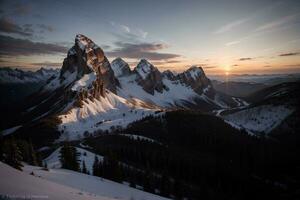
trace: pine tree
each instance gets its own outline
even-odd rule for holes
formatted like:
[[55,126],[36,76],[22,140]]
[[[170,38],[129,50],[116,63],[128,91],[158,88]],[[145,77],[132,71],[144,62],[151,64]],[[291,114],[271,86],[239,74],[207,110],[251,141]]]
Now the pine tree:
[[14,139],[11,139],[4,143],[3,149],[4,157],[4,161],[8,164],[17,169],[21,170],[21,166],[22,166],[21,162],[22,158],[21,153]]
[[47,162],[44,162],[44,166],[43,164],[44,169],[48,170]]
[[82,166],[82,173],[83,173],[87,174],[88,173],[86,167],[85,161],[83,159]]
[[79,171],[80,168],[79,163],[78,157],[79,155],[75,147],[71,146],[70,144],[66,142],[63,146],[60,151],[60,161],[62,165],[62,168],[68,169],[76,171]]
[[28,150],[29,156],[28,163],[31,165],[36,165],[34,166],[38,165],[36,153],[35,155],[35,152],[31,142],[29,142],[28,146]]
[[93,166],[93,175],[95,176],[99,176],[99,160],[97,156],[95,155]]

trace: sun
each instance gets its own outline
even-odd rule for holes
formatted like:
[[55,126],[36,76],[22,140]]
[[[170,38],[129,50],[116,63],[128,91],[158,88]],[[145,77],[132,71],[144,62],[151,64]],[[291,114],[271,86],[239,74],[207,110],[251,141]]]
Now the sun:
[[225,74],[227,76],[231,75],[230,74],[229,71],[226,71]]

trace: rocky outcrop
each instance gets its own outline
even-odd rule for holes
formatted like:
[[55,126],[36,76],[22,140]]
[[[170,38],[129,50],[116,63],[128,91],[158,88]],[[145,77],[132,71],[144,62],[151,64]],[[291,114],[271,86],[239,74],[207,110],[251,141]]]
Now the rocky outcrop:
[[103,96],[104,94],[103,90],[108,89],[113,92],[116,92],[116,88],[119,86],[119,82],[114,75],[114,71],[112,69],[108,60],[104,54],[103,50],[98,46],[90,39],[83,35],[80,34],[76,36],[74,46],[68,51],[68,55],[64,60],[62,68],[60,74],[60,78],[65,79],[69,77],[64,75],[67,73],[71,74],[75,72],[77,73],[76,78],[78,80],[84,76],[85,74],[96,73],[96,79],[93,83],[93,87],[91,92],[96,98],[99,94]]
[[126,62],[121,58],[119,57],[115,59],[111,62],[111,66],[114,71],[116,77],[118,77],[127,76],[131,74],[132,72],[127,62]]
[[187,86],[191,87],[196,93],[201,94],[205,91],[208,92],[208,90],[212,90],[213,88],[210,81],[206,76],[202,68],[198,66],[192,66],[187,70],[181,73],[176,76],[176,79]]
[[162,74],[164,78],[168,79],[173,81],[176,80],[176,76],[171,70],[167,70],[162,73]]
[[163,83],[162,75],[159,71],[159,70],[146,60],[144,59],[142,59],[134,70],[135,73],[137,74],[136,81],[145,91],[153,95],[155,91],[162,93],[164,89],[165,90],[169,90],[168,89]]

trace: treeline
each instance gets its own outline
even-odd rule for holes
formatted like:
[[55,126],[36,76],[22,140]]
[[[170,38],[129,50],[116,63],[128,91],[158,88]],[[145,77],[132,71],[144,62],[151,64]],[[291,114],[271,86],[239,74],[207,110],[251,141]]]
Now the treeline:
[[40,166],[42,166],[42,160],[40,154],[35,151],[31,141],[28,141],[20,139],[14,139],[12,136],[11,138],[4,140],[2,137],[0,140],[0,160],[17,169],[21,170],[22,165],[22,161],[27,163],[31,165]]
[[[235,199],[269,198],[278,199],[296,194],[297,183],[288,179],[299,167],[299,158],[290,147],[284,146],[278,141],[248,135],[245,131],[239,131],[233,128],[221,119],[211,116],[192,112],[179,111],[167,113],[163,118],[149,117],[139,122],[132,124],[128,129],[118,132],[128,134],[137,134],[152,138],[162,144],[130,139],[124,136],[112,135],[104,135],[94,138],[86,138],[86,144],[90,146],[101,155],[108,155],[113,152],[116,159],[137,169],[141,169],[143,173],[134,170],[132,171],[122,168],[124,180],[134,182],[130,185],[150,185],[151,191],[165,187],[169,194],[164,196],[187,197],[193,199]],[[160,177],[166,177],[163,182]],[[176,196],[177,191],[182,194]],[[290,166],[291,162],[295,166]]]
[[150,168],[143,169],[139,169],[135,167],[119,161],[119,160],[115,153],[111,151],[109,151],[108,155],[103,157],[103,159],[99,159],[98,156],[95,156],[93,166],[93,175],[96,176],[122,183],[123,182],[128,182],[130,187],[141,189],[147,192],[154,193],[163,196],[168,197],[173,196],[171,197],[181,198],[183,195],[184,185],[179,181],[171,179],[168,175],[167,171],[161,174],[154,173]]

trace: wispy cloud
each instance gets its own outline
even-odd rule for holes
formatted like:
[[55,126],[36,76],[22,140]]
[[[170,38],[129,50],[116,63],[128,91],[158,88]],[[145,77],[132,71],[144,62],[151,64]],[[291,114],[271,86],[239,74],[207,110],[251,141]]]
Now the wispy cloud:
[[240,40],[234,40],[236,41],[232,41],[225,44],[226,46],[230,46],[238,44],[242,41]]
[[239,61],[244,61],[253,60],[253,58],[247,57],[243,57],[245,58],[240,58]]
[[0,20],[0,32],[10,34],[16,34],[25,37],[37,36],[35,35],[47,32],[53,32],[54,30],[55,29],[51,26],[44,24],[27,24],[21,25],[17,24],[12,20],[11,19],[6,17],[2,17]]
[[250,20],[252,18],[248,17],[250,18],[247,18],[236,20],[225,25],[221,27],[214,32],[214,34],[219,34],[224,33],[230,31],[234,28],[243,24]]
[[257,32],[262,31],[266,31],[283,26],[284,26],[288,23],[295,21],[299,16],[299,14],[293,14],[291,15],[285,16],[278,19],[265,24],[256,28],[255,31]]
[[15,3],[13,6],[13,10],[12,14],[17,15],[26,15],[31,14],[32,10],[32,6],[27,2],[25,3]]
[[64,46],[57,44],[48,43],[34,42],[30,40],[26,39],[19,39],[8,36],[0,35],[0,41],[1,45],[0,54],[2,56],[25,56],[36,55],[49,54],[53,54],[66,53],[68,49]]
[[0,20],[0,32],[6,33],[19,34],[17,35],[27,36],[31,36],[33,31],[33,30],[28,27],[23,27],[14,23],[11,19],[2,17]]
[[156,62],[160,64],[165,63],[163,64],[174,62],[169,59],[180,57],[180,55],[171,53],[162,53],[158,51],[165,49],[169,47],[166,43],[160,42],[151,42],[145,41],[149,33],[139,28],[133,28],[123,24],[119,24],[114,22],[109,22],[113,28],[112,34],[118,39],[114,44],[115,48],[105,53],[110,57],[119,57],[132,59],[136,59],[145,58]]
[[114,44],[118,47],[117,48],[113,50],[106,53],[108,56],[113,57],[119,57],[137,59],[144,58],[152,60],[166,60],[179,57],[181,56],[177,54],[168,53],[164,53],[156,52],[163,49],[164,49],[168,47],[168,45],[160,43],[128,43],[119,41]]
[[136,41],[143,40],[148,36],[148,32],[145,31],[139,28],[131,28],[128,26],[123,24],[119,24],[114,22],[110,22],[111,26],[113,27],[113,31],[112,34],[122,41],[126,40],[127,41]]
[[291,56],[295,56],[300,55],[300,52],[292,52],[288,53],[281,54],[278,56],[284,57]]
[[57,62],[46,61],[42,62],[30,63],[30,65],[44,67],[60,67],[62,66],[62,62]]

